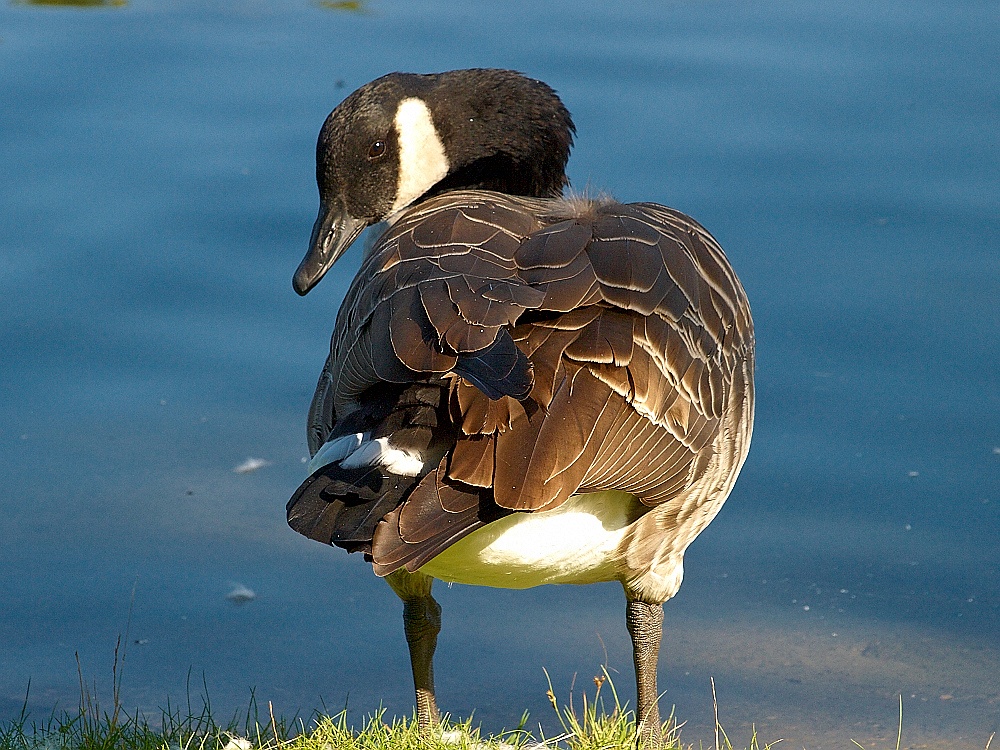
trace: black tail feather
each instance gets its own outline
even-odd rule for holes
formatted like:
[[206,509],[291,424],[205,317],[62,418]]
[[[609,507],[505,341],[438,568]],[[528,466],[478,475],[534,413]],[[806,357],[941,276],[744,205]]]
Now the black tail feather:
[[364,467],[356,469],[344,469],[335,463],[320,468],[298,488],[286,506],[288,523],[292,529],[318,542],[342,547],[351,551],[370,552],[375,527],[382,518],[401,504],[406,495],[419,480],[414,477],[403,477],[389,474],[377,467]]

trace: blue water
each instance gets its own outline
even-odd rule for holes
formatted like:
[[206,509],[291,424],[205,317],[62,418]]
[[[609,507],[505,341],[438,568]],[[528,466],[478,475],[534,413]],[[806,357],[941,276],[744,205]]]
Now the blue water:
[[[304,300],[289,285],[315,217],[314,143],[325,114],[349,91],[384,72],[494,66],[520,69],[555,86],[574,115],[579,135],[569,170],[574,186],[673,205],[700,219],[724,245],[751,298],[758,332],[758,417],[752,452],[728,505],[688,553],[685,585],[668,606],[659,680],[691,743],[712,741],[712,677],[722,721],[734,743],[747,742],[752,724],[763,738],[811,748],[894,747],[899,695],[904,701],[904,747],[982,748],[1000,723],[1000,94],[1000,16],[994,2],[672,2],[616,8],[600,1],[459,3],[370,0],[354,12],[307,1],[130,2],[89,9],[17,3],[0,5],[0,718],[16,714],[25,698],[38,718],[78,702],[77,652],[85,677],[109,703],[114,642],[127,631],[123,686],[125,705],[150,710],[207,692],[220,715],[247,705],[251,690],[284,714],[347,706],[355,720],[381,705],[404,714],[413,706],[398,601],[361,560],[303,539],[284,526],[284,503],[303,476],[305,414],[340,299],[359,261],[356,249]],[[625,698],[632,700],[631,665],[620,590],[614,585],[513,592],[438,585],[445,621],[435,672],[443,708],[494,730],[516,724],[524,708],[552,730],[545,667],[561,700],[583,689],[606,661]],[[224,597],[238,583],[258,596],[241,607]],[[250,456],[272,462],[251,474],[232,471]]]

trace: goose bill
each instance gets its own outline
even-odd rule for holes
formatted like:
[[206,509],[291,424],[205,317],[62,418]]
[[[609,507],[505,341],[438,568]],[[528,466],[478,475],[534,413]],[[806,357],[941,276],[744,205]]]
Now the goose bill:
[[324,203],[320,207],[320,211],[312,231],[309,250],[299,265],[293,277],[293,286],[298,295],[305,295],[317,284],[329,269],[369,224],[367,221],[355,218],[339,205],[329,206]]

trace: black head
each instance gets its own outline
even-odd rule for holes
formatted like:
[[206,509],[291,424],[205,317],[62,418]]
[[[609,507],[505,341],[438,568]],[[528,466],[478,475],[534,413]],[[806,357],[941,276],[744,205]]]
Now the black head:
[[299,294],[308,292],[365,227],[391,217],[424,197],[453,189],[480,188],[515,194],[543,197],[560,195],[567,181],[565,174],[574,128],[569,114],[551,87],[512,71],[474,68],[431,75],[392,73],[365,85],[347,97],[326,119],[317,142],[317,178],[321,205],[308,252],[295,274],[293,285]]

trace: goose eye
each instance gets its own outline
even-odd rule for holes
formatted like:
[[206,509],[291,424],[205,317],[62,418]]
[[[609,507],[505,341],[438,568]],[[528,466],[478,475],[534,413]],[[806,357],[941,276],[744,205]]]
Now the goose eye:
[[384,155],[387,149],[386,144],[384,141],[379,140],[374,142],[370,147],[368,153],[368,159],[376,159]]

